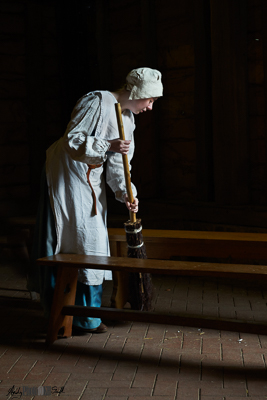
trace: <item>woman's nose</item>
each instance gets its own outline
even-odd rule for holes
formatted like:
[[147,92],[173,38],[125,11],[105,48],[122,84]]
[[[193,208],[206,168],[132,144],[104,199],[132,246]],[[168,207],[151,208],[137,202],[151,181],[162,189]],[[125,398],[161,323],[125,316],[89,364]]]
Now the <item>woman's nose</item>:
[[147,109],[152,110],[153,108],[153,103],[150,103],[147,107]]

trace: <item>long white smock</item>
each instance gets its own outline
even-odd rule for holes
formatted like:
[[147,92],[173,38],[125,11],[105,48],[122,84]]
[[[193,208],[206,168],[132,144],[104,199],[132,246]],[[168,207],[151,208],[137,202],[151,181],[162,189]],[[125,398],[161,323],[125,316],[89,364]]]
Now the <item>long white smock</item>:
[[[47,150],[46,171],[50,202],[54,214],[57,239],[57,245],[55,253],[65,253],[110,256],[107,226],[107,211],[105,187],[105,180],[103,176],[103,166],[92,170],[90,174],[90,181],[95,191],[96,199],[97,214],[95,216],[92,192],[87,180],[88,164],[98,165],[106,162],[106,180],[120,202],[124,202],[124,195],[126,191],[122,159],[122,154],[109,152],[110,144],[107,140],[117,139],[119,136],[115,108],[116,99],[109,91],[98,91],[89,93],[81,98],[77,103],[71,115],[71,120],[63,137],[56,142]],[[78,277],[79,282],[90,285],[100,285],[104,279],[112,279],[111,271],[88,269],[80,269]],[[135,128],[133,113],[127,109],[122,115],[126,139],[131,140],[130,150],[128,155],[129,163],[132,158],[134,151],[134,141],[133,132]],[[132,185],[133,195],[136,196],[136,187]]]

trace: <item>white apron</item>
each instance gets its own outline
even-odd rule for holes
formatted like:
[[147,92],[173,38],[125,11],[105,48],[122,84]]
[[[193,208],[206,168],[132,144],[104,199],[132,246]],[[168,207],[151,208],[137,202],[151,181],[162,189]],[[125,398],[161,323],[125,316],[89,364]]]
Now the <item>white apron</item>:
[[[123,197],[126,192],[122,159],[122,154],[108,152],[110,145],[106,140],[119,138],[116,118],[115,107],[116,100],[110,92],[92,92],[80,99],[73,110],[71,120],[63,137],[56,142],[47,150],[46,171],[50,200],[55,219],[55,223],[57,238],[57,245],[55,253],[69,253],[95,255],[110,255],[107,227],[107,212],[105,186],[105,182],[103,174],[103,165],[99,168],[91,170],[90,181],[96,196],[96,204],[97,212],[95,216],[92,192],[87,180],[88,164],[100,164],[107,163],[106,174],[106,180],[118,200],[124,202]],[[90,285],[100,285],[104,279],[112,279],[111,271],[84,269],[79,271],[78,281]],[[133,114],[128,110],[122,115],[126,139],[132,140],[128,157],[130,162],[133,155],[134,149],[133,131],[135,127]],[[136,196],[136,190],[133,184],[133,195]]]

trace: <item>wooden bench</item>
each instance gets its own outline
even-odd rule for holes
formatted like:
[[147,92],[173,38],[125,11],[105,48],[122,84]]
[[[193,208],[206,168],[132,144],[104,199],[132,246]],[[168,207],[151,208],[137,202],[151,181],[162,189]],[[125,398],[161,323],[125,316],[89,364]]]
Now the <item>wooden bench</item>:
[[[120,259],[126,265],[121,265],[117,259],[115,267],[109,264],[98,267],[116,271],[129,271],[140,270],[140,266],[145,263],[148,272],[155,273],[190,275],[200,275],[205,273],[207,276],[230,277],[239,279],[254,278],[265,280],[265,273],[267,262],[267,233],[213,232],[197,231],[154,230],[142,229],[147,252],[149,259],[162,260],[180,259],[184,257],[200,261],[201,259],[210,260],[214,258],[219,259],[220,263],[207,263],[174,261],[170,264],[165,262],[160,264],[163,268],[154,270],[156,263],[152,261]],[[75,281],[78,268],[89,268],[87,256],[70,255],[77,263],[75,267],[71,266],[65,269],[64,258],[68,255],[57,255],[56,258],[39,260],[40,264],[60,266],[58,276],[66,276],[63,280],[61,285],[57,284],[58,295],[62,297],[62,289],[65,293],[59,307],[63,308],[74,304],[76,285]],[[206,327],[239,331],[267,333],[265,324],[247,323],[243,321],[224,321],[216,319],[208,319],[203,317],[181,316],[172,317],[173,324],[192,326]],[[170,323],[170,316],[113,309],[98,309],[90,309],[90,315],[106,318],[139,321]],[[124,229],[110,228],[108,231],[111,251],[111,255],[117,257],[127,257],[127,247]],[[47,342],[51,343],[56,339],[59,325],[65,325],[65,336],[71,335],[71,326],[67,317],[59,316],[51,318]],[[10,219],[10,224],[23,232],[26,228],[30,231],[29,238],[31,238],[36,219],[23,217]],[[78,313],[87,312],[82,306],[82,310],[74,309]],[[67,278],[68,272],[74,277],[72,281]],[[201,265],[206,269],[202,271],[199,269]],[[112,258],[108,258],[108,263],[112,263]],[[66,287],[71,288],[67,294]],[[64,271],[60,272],[62,264]],[[92,267],[97,268],[95,262]],[[258,266],[254,264],[263,264]]]
[[[267,233],[227,232],[194,231],[166,230],[157,230],[143,229],[142,233],[144,237],[148,258],[163,259],[170,259],[176,257],[217,258],[232,262],[238,260],[250,260],[256,262],[267,263]],[[124,229],[108,229],[111,251],[111,255],[118,256],[127,256],[127,249]]]
[[69,254],[59,254],[57,255],[43,258],[38,260],[38,265],[58,267],[58,273],[54,297],[48,329],[47,340],[47,344],[52,344],[57,338],[59,330],[64,328],[64,336],[69,337],[72,333],[72,319],[74,315],[104,318],[115,320],[124,320],[187,326],[192,326],[202,328],[207,328],[263,334],[267,334],[267,324],[235,320],[215,318],[207,318],[202,316],[184,315],[162,314],[151,312],[145,312],[129,310],[121,310],[109,308],[99,308],[74,306],[78,273],[78,269],[83,268],[106,269],[114,271],[143,272],[148,272],[155,274],[201,276],[225,277],[251,279],[256,277],[265,281],[267,278],[267,266],[263,265],[228,264],[200,262],[141,259],[135,259],[124,257],[105,257]]
[[[146,245],[147,255],[149,259],[174,259],[178,260],[220,262],[226,263],[259,264],[267,265],[267,233],[261,233],[219,232],[197,231],[157,230],[143,229],[144,241]],[[128,294],[126,289],[127,285],[127,277],[120,273],[113,273],[113,291],[111,301],[112,306],[118,308],[122,308],[127,300]],[[109,237],[112,256],[127,256],[127,246],[125,236],[125,232],[121,229],[109,229]]]
[[[193,231],[144,229],[142,231],[145,241],[148,257],[158,259],[170,259],[177,256],[182,256],[219,258],[232,261],[239,260],[256,260],[259,262],[267,263],[267,233],[225,232]],[[25,245],[26,251],[30,249],[35,223],[35,217],[31,216],[27,217],[19,217],[9,218],[7,222],[10,225],[17,236],[21,236],[21,241],[25,240]],[[120,228],[108,228],[111,251],[111,255],[116,256],[127,256],[127,251],[125,233],[124,229]]]

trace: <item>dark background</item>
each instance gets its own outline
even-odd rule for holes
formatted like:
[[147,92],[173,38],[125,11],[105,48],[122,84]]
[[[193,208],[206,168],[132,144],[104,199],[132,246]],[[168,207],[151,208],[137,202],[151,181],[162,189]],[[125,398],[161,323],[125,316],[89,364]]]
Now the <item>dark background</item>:
[[[0,0],[0,191],[1,221],[13,216],[35,215],[39,196],[39,179],[47,148],[64,133],[71,111],[79,97],[92,90],[115,90],[123,84],[126,75],[131,69],[146,66],[160,70],[163,76],[164,96],[155,103],[154,110],[136,117],[136,149],[131,178],[138,188],[140,203],[140,214],[145,228],[254,231],[267,231],[267,128],[266,124],[267,106],[267,2],[262,0],[115,0],[38,1]],[[127,209],[115,200],[109,191],[109,226],[119,226],[128,218]]]

